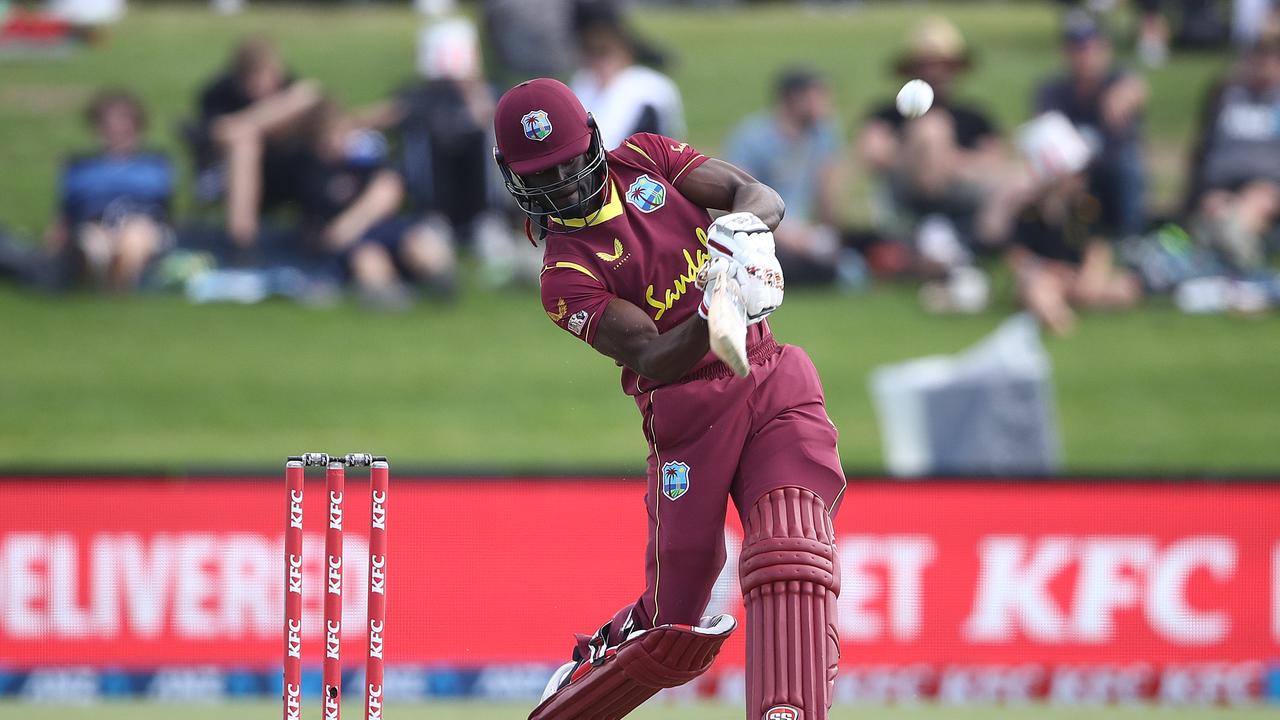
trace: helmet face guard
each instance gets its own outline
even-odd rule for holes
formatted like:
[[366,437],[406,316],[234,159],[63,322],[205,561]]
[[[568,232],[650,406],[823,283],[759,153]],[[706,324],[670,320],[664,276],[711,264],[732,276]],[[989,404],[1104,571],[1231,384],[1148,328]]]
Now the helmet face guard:
[[[528,185],[523,177],[511,171],[499,150],[495,147],[494,156],[504,179],[505,186],[529,220],[545,234],[553,231],[550,223],[556,223],[555,233],[574,233],[590,223],[603,207],[603,199],[608,186],[607,160],[598,128],[593,118],[587,115],[592,134],[591,142],[586,153],[587,161],[580,171],[553,184],[537,187]],[[553,198],[569,189],[576,189],[577,201],[561,206]],[[568,224],[565,220],[583,220],[581,224]]]

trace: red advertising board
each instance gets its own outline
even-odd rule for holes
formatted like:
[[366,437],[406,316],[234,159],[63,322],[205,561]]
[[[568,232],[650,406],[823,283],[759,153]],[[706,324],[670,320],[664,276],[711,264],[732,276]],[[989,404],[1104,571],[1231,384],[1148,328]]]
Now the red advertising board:
[[[1280,484],[1027,481],[852,482],[836,521],[844,585],[840,602],[843,661],[850,669],[967,666],[1111,667],[1262,663],[1280,660]],[[0,666],[31,667],[72,663],[144,668],[167,665],[272,666],[281,660],[283,483],[272,479],[22,478],[0,482]],[[385,643],[388,663],[472,665],[555,662],[568,655],[572,632],[589,632],[640,593],[645,546],[643,487],[639,482],[584,479],[393,479],[388,505],[387,616]],[[368,514],[365,478],[353,471],[346,487],[346,658],[354,665],[362,661]],[[318,478],[307,486],[304,555],[304,658],[320,658],[321,559],[325,513],[323,488]],[[712,609],[743,616],[732,571],[725,570]],[[717,664],[723,669],[742,665],[741,632]],[[733,567],[740,530],[731,520],[728,569]]]

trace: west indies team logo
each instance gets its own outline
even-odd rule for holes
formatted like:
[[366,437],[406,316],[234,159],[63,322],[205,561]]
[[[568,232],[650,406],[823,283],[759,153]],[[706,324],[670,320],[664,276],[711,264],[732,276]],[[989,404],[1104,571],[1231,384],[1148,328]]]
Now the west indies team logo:
[[664,464],[661,473],[662,492],[669,499],[674,501],[683,496],[689,490],[689,480],[690,468],[685,462],[672,461]]
[[626,194],[626,201],[645,213],[650,213],[663,206],[665,202],[666,190],[664,185],[652,179],[647,174],[639,176],[629,187]]
[[524,133],[529,140],[541,141],[545,140],[552,133],[553,129],[547,113],[543,110],[534,110],[523,116],[521,121]]

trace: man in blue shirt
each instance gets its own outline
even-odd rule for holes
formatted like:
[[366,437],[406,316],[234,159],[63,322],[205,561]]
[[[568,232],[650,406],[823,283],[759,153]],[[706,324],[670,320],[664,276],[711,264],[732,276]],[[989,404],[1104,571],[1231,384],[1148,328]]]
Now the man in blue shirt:
[[141,149],[141,138],[146,125],[146,113],[136,96],[124,90],[109,90],[98,94],[87,109],[87,119],[99,137],[100,147],[96,152],[71,157],[64,166],[59,185],[60,212],[46,238],[50,250],[65,261],[71,282],[87,278],[113,291],[122,292],[135,288],[148,264],[171,240],[169,212],[175,181],[172,164],[165,154]]
[[841,189],[839,169],[842,149],[830,91],[824,78],[811,69],[795,68],[783,72],[776,83],[774,108],[746,117],[733,131],[727,143],[725,159],[744,169],[761,182],[775,189],[785,201],[786,217],[775,233],[778,256],[790,284],[831,281],[841,254],[838,205]]

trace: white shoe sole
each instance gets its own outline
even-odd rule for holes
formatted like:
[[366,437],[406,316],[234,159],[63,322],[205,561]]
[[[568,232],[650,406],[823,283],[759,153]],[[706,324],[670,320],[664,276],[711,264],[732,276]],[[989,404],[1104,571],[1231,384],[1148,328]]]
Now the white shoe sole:
[[561,685],[577,665],[576,662],[570,661],[559,667],[553,674],[545,687],[539,703],[545,701],[559,690]]

